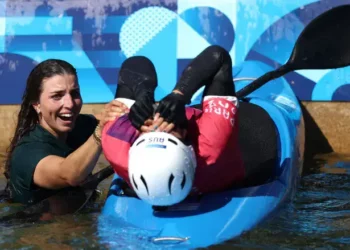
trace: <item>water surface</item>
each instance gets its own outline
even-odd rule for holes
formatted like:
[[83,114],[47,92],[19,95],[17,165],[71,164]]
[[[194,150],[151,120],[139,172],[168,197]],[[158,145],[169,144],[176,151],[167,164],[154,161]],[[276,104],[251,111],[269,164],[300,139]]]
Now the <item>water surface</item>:
[[[319,249],[350,249],[350,174],[350,156],[333,154],[319,157],[315,163],[304,167],[307,169],[301,181],[299,189],[293,202],[282,209],[278,216],[261,224],[255,229],[245,234],[241,237],[210,248],[211,249]],[[98,187],[103,192],[97,201],[79,214],[60,216],[50,220],[32,223],[14,223],[6,226],[1,226],[0,241],[0,249],[112,249],[142,249],[142,242],[147,239],[140,234],[133,234],[132,230],[110,228],[115,234],[115,240],[112,245],[104,242],[99,238],[97,229],[98,217],[111,179],[107,179]],[[0,216],[11,211],[15,211],[19,206],[0,204]],[[100,167],[107,164],[104,160],[100,160]],[[2,177],[0,185],[4,186],[5,181]]]

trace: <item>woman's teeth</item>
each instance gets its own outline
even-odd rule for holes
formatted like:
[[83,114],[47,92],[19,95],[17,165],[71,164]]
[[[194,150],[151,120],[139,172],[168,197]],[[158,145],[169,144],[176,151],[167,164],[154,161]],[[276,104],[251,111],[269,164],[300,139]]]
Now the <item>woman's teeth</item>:
[[62,117],[69,118],[73,116],[73,114],[61,114],[60,116]]

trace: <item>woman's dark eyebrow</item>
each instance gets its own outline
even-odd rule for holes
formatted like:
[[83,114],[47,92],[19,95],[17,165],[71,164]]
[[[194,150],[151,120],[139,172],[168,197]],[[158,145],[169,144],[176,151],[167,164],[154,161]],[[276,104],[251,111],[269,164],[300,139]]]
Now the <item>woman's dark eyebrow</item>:
[[[54,90],[49,93],[51,94],[57,94],[65,92],[65,90]],[[75,91],[80,91],[80,88],[78,87],[71,89],[70,92]]]
[[51,91],[50,94],[56,94],[65,92],[65,90],[53,90],[55,91]]

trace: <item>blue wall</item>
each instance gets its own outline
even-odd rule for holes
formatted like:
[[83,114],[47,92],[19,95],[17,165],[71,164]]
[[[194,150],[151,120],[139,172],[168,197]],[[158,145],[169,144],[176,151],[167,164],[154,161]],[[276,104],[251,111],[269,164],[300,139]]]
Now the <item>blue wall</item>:
[[[240,63],[249,60],[258,60],[276,68],[288,59],[294,44],[303,27],[321,13],[333,7],[344,4],[349,4],[350,0],[274,0],[150,0],[146,1],[66,0],[47,1],[39,0],[0,1],[0,104],[16,104],[20,103],[27,76],[35,64],[49,58],[57,58],[69,61],[77,68],[83,97],[85,103],[109,102],[114,96],[119,67],[127,57],[138,55],[148,56],[155,64],[159,79],[159,86],[156,92],[157,100],[172,89],[181,71],[193,57],[210,44],[218,44],[230,51],[234,65],[234,75],[238,74]],[[350,101],[350,78],[350,68],[334,70],[299,71],[288,74],[286,78],[297,95],[302,100],[329,101]]]

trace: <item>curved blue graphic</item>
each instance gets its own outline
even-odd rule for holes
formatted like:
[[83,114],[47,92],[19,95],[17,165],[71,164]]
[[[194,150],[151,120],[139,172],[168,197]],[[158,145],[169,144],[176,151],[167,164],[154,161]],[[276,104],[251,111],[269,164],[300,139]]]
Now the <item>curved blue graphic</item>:
[[[347,84],[350,83],[350,67],[346,67],[344,68],[336,69],[331,71],[328,73],[321,79],[318,82],[315,86],[313,90],[313,97],[317,96],[315,97],[322,96],[322,99],[329,101],[333,99],[333,95],[338,101],[340,96],[344,97],[349,96],[349,94],[343,92],[348,89],[346,88],[341,88],[345,85],[349,85]],[[334,93],[337,92],[336,94]]]
[[[314,18],[326,11],[334,7],[345,4],[350,4],[350,0],[338,1],[333,1],[326,0],[314,2],[296,9],[281,17],[269,27],[266,30],[259,38],[257,42],[252,47],[244,60],[255,60],[263,62],[275,68],[286,62],[289,58],[295,43],[298,37],[306,25]],[[329,101],[334,100],[333,95],[336,90],[343,85],[350,82],[343,78],[350,69],[339,69],[345,74],[340,74],[327,70],[314,70],[289,73],[286,77],[290,85],[298,97],[302,100],[316,100]],[[342,88],[342,94],[338,92],[334,97],[339,101],[349,100],[350,95],[345,93],[348,88]],[[335,80],[334,74],[337,74],[337,80]],[[333,79],[333,83],[328,81]]]
[[[0,76],[0,82],[1,86],[0,97],[1,103],[10,104],[16,104],[21,103],[22,97],[25,87],[26,79],[30,72],[32,67],[37,63],[30,58],[12,53],[8,53],[0,56],[1,67]],[[21,72],[20,74],[17,72]]]
[[343,85],[334,91],[332,98],[333,101],[339,101],[346,100],[350,99],[350,84],[345,84]]

